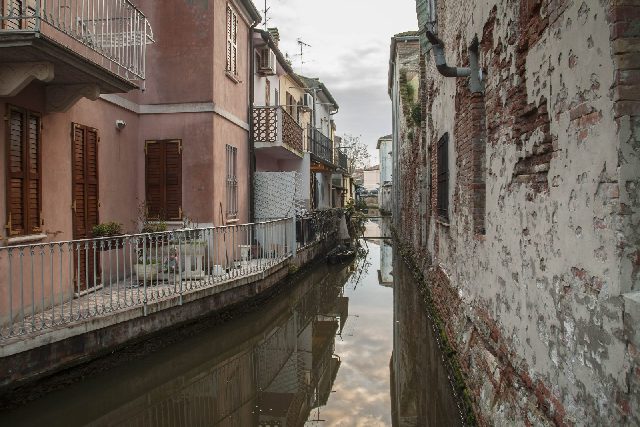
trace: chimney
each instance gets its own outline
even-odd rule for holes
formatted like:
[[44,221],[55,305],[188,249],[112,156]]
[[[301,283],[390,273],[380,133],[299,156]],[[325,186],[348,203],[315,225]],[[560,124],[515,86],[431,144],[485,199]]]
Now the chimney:
[[273,39],[277,47],[279,47],[279,45],[280,37],[278,28],[268,28],[267,32],[268,31]]

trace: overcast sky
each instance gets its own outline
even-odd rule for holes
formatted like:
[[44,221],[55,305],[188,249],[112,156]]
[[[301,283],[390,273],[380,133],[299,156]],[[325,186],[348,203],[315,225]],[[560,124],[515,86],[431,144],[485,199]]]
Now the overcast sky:
[[[358,136],[369,145],[371,153],[377,163],[377,154],[375,147],[378,138],[391,133],[391,106],[387,91],[387,79],[390,39],[396,33],[417,29],[417,20],[415,10],[415,0],[267,0],[269,11],[268,27],[278,27],[281,36],[280,49],[291,56],[295,71],[309,77],[319,77],[331,92],[340,106],[339,114],[335,116],[339,135],[348,134]],[[300,62],[297,38],[312,46],[304,49],[304,65]],[[264,9],[264,0],[253,0],[259,10]]]

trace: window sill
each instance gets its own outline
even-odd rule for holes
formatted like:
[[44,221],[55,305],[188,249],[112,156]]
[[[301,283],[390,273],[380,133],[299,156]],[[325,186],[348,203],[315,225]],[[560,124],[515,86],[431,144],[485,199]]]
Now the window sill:
[[47,234],[36,234],[32,235],[20,236],[15,237],[11,237],[5,240],[5,241],[8,246],[26,244],[30,243],[39,242],[47,238]]
[[240,84],[241,82],[241,81],[238,76],[234,75],[231,73],[227,71],[225,71],[225,75],[232,81],[236,84]]
[[226,224],[236,224],[240,221],[239,220],[238,218],[229,218],[231,219],[227,219]]

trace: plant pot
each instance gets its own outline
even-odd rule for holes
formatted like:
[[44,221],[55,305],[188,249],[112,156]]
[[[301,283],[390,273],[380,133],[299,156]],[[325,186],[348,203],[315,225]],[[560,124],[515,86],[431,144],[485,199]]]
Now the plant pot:
[[135,264],[134,269],[138,281],[150,281],[157,280],[160,268],[160,264]]

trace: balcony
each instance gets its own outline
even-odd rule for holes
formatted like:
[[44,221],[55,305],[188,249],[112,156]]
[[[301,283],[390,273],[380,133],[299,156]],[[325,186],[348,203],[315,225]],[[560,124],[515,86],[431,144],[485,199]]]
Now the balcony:
[[309,149],[314,159],[328,166],[333,167],[333,141],[319,130],[315,128],[309,127]]
[[101,93],[127,92],[138,87],[145,78],[145,64],[146,46],[154,41],[152,31],[147,18],[128,0],[1,0],[0,5],[0,96],[15,96],[30,82],[36,79],[46,83],[48,103],[54,111],[59,111],[66,98],[83,96],[96,97]]
[[256,150],[269,153],[272,157],[279,158],[301,158],[303,149],[303,138],[304,134],[303,130],[292,116],[281,107],[253,107],[253,138]]
[[348,160],[347,155],[338,149],[336,149],[336,158],[335,160],[336,164],[340,170],[344,173],[348,173]]

